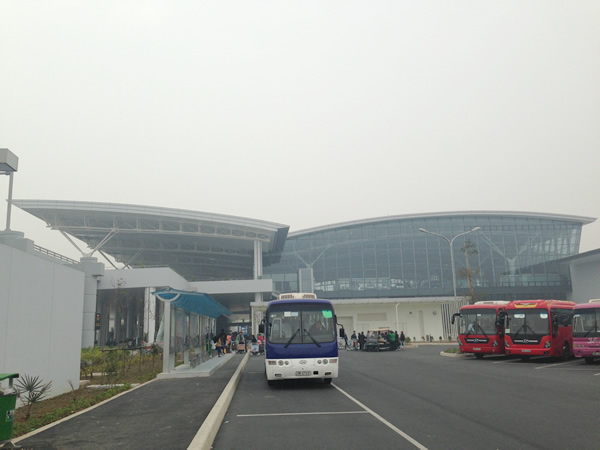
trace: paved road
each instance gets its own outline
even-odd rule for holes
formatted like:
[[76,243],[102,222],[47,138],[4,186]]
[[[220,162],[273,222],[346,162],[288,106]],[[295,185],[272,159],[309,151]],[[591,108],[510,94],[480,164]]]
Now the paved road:
[[312,382],[288,382],[270,389],[265,382],[262,356],[250,359],[224,421],[213,445],[214,449],[255,448],[324,448],[331,449],[378,448],[478,449],[596,449],[600,447],[600,430],[597,412],[600,399],[600,364],[588,365],[578,360],[558,364],[543,357],[526,362],[505,357],[479,359],[440,357],[441,346],[423,346],[417,349],[380,353],[344,352],[340,354],[341,366],[340,377],[330,386]]

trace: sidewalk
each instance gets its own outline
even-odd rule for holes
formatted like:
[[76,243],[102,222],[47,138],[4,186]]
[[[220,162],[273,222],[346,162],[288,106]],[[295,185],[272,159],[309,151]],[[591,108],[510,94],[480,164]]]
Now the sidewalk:
[[[248,355],[228,354],[220,358],[214,358],[194,368],[183,368],[132,389],[93,407],[29,434],[12,440],[13,444],[30,449],[187,449],[209,416],[216,417],[212,410],[235,373],[239,377],[238,367]],[[207,426],[214,428],[221,425],[213,418]]]

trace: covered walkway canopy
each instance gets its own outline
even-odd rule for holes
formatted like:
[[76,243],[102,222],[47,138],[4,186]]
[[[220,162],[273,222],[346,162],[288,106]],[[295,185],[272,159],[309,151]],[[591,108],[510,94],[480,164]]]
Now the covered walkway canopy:
[[152,293],[164,303],[164,311],[162,327],[163,331],[163,373],[169,373],[175,369],[175,353],[183,352],[185,366],[190,364],[190,349],[194,349],[194,354],[199,356],[201,361],[207,357],[208,331],[214,331],[215,320],[222,315],[231,315],[230,311],[208,295],[204,293],[171,289],[163,289]]
[[207,294],[195,292],[170,289],[165,289],[152,293],[165,302],[169,302],[172,307],[203,316],[211,317],[215,319],[223,315],[227,316],[232,315],[230,311]]

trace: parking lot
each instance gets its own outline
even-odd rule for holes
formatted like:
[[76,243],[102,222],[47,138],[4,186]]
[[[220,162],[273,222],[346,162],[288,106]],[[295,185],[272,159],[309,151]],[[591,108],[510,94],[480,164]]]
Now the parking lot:
[[600,435],[596,410],[599,402],[600,364],[589,365],[579,360],[555,362],[546,358],[533,358],[528,361],[502,356],[478,360],[473,357],[447,357],[439,354],[446,346],[428,345],[394,352],[340,352],[340,376],[329,386],[321,382],[289,381],[274,387],[268,387],[264,375],[264,357],[251,357],[214,444],[214,449],[243,448],[359,448],[500,449],[562,449],[566,448],[597,449]]

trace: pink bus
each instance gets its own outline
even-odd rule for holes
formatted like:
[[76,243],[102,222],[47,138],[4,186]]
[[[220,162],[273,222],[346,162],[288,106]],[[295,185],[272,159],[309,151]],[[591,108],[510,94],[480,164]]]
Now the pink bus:
[[577,304],[574,308],[573,325],[573,344],[574,356],[580,358],[584,358],[587,363],[592,363],[595,358],[600,358],[600,299],[593,299],[586,303]]

